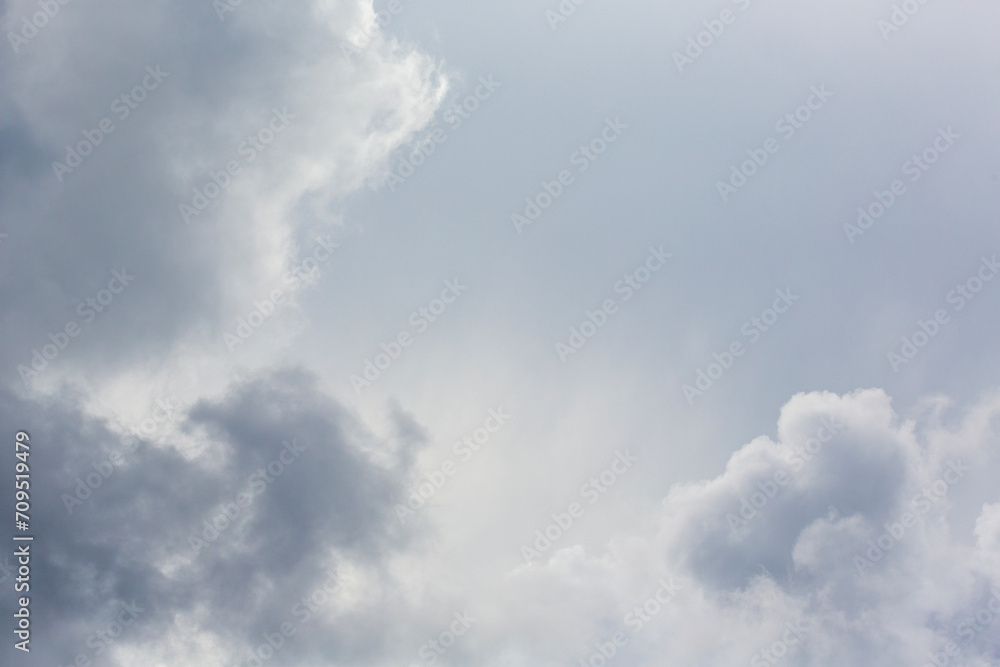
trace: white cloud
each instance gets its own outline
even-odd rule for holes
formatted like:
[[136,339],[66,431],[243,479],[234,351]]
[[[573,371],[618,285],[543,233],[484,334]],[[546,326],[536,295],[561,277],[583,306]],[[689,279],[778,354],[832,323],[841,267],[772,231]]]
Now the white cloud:
[[[991,586],[1000,585],[994,548],[1000,532],[999,506],[968,497],[976,478],[996,478],[995,434],[987,425],[1000,411],[1000,397],[993,396],[970,408],[951,426],[940,425],[941,412],[931,421],[897,415],[883,390],[863,390],[840,396],[826,392],[795,395],[780,411],[777,441],[760,436],[733,454],[721,475],[713,479],[675,485],[669,493],[655,533],[615,536],[604,555],[588,555],[582,547],[566,545],[543,564],[521,568],[511,576],[510,605],[498,616],[521,619],[523,624],[507,628],[544,654],[585,657],[576,653],[622,629],[630,639],[621,664],[747,664],[761,651],[783,640],[787,623],[802,624],[806,638],[787,647],[786,665],[870,664],[916,664],[951,639],[958,641],[957,623],[984,605]],[[635,635],[623,623],[625,613],[662,577],[673,577],[683,589],[665,610]],[[843,425],[797,472],[788,462],[826,422]],[[757,515],[735,530],[728,525],[726,515],[738,515],[742,500],[756,493]],[[961,646],[966,659],[989,656],[992,642],[981,639]],[[886,550],[860,574],[856,563],[881,536]],[[782,469],[788,478],[770,497],[761,488]],[[889,540],[886,522],[895,531],[907,511],[918,521]],[[974,534],[955,529],[976,515]],[[1000,623],[986,634],[996,638]]]

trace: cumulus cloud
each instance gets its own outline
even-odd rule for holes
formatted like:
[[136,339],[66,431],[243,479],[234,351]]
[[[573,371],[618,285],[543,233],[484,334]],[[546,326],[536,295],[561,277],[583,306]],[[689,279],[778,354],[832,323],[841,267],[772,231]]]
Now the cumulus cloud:
[[[24,384],[44,387],[76,368],[88,377],[107,376],[175,351],[180,343],[221,349],[222,331],[275,288],[290,289],[283,276],[323,235],[342,231],[335,203],[370,179],[393,151],[429,121],[448,90],[448,78],[436,60],[376,31],[368,47],[347,58],[340,47],[374,20],[372,6],[360,0],[299,3],[294,8],[246,1],[219,20],[211,2],[105,3],[91,8],[68,4],[13,58],[8,50],[0,64],[0,132],[5,138],[0,185],[5,201],[0,220],[7,260],[0,267],[0,286],[9,336],[1,354],[3,367],[23,367],[33,374],[32,357],[72,320],[82,329],[67,350]],[[106,307],[85,305],[112,281],[115,269],[134,275],[134,281]],[[7,5],[7,22],[38,9],[32,1]],[[68,153],[87,152],[68,173],[52,165],[77,163]]]
[[[997,505],[982,502],[979,485],[996,474],[996,432],[990,423],[1000,412],[1000,399],[993,395],[944,425],[942,409],[918,409],[900,417],[883,390],[869,389],[843,395],[821,392],[795,395],[781,410],[775,437],[758,436],[734,453],[718,478],[675,485],[665,499],[655,532],[614,536],[604,554],[589,554],[579,545],[557,551],[547,563],[518,569],[512,580],[511,600],[529,601],[519,614],[535,631],[518,634],[538,640],[543,655],[573,654],[583,659],[616,631],[628,639],[616,659],[625,664],[756,664],[821,665],[861,663],[882,665],[923,664],[953,640],[968,664],[989,664],[1000,629],[983,613],[1000,582],[996,565]],[[652,597],[657,581],[670,578],[682,589],[669,603],[644,607],[651,620],[640,627],[628,612]]]
[[[225,393],[179,410],[177,438],[137,439],[107,478],[109,453],[126,442],[114,426],[81,410],[77,394],[29,400],[5,390],[1,406],[4,422],[48,423],[31,434],[38,447],[36,520],[50,533],[35,569],[46,606],[36,622],[54,638],[42,651],[47,659],[64,662],[100,651],[114,664],[239,664],[281,639],[272,664],[377,664],[413,660],[418,648],[448,630],[449,614],[465,612],[475,619],[475,630],[447,653],[453,664],[556,665],[610,655],[622,664],[747,664],[755,665],[922,664],[951,649],[970,664],[991,664],[998,629],[993,610],[1000,611],[1000,506],[982,497],[996,473],[996,395],[959,413],[940,397],[900,415],[882,389],[796,394],[780,411],[774,436],[757,436],[733,454],[719,477],[675,484],[642,532],[618,531],[600,552],[572,543],[461,598],[420,585],[419,569],[427,554],[412,528],[401,527],[391,511],[416,479],[415,461],[427,435],[406,413],[392,412],[390,433],[378,437],[318,388],[316,378],[300,370],[286,369],[236,379]],[[102,633],[132,600],[142,610],[136,623],[113,643]]]
[[[384,558],[407,538],[386,511],[397,497],[423,435],[410,417],[394,409],[377,437],[319,387],[316,377],[299,370],[274,370],[280,348],[249,360],[228,353],[221,341],[236,319],[279,287],[296,306],[287,276],[317,244],[329,248],[346,232],[339,214],[343,198],[367,184],[395,150],[429,122],[450,86],[441,62],[374,29],[373,6],[361,0],[317,1],[288,6],[246,1],[218,15],[213,2],[59,4],[56,16],[0,57],[0,182],[3,261],[0,265],[0,318],[4,331],[1,420],[29,431],[35,443],[33,519],[49,537],[35,559],[36,631],[49,640],[37,643],[32,659],[69,664],[79,655],[120,664],[215,664],[243,658],[263,633],[281,625],[318,587],[333,581],[351,613],[335,633],[320,621],[302,628],[291,656],[318,650],[331,655],[371,652],[377,627],[366,607],[384,579]],[[112,642],[98,632],[132,601],[143,609],[125,636]],[[36,2],[3,3],[4,25],[18,32],[21,19],[39,10]],[[365,47],[347,55],[342,47],[363,28],[372,34]],[[121,423],[152,424],[130,435]],[[332,604],[322,614],[347,614]],[[4,478],[14,472],[4,456]]]
[[[200,455],[189,456],[169,444],[158,447],[142,439],[126,445],[108,424],[81,414],[71,395],[50,399],[44,404],[22,400],[5,390],[0,405],[3,423],[47,423],[31,431],[34,453],[34,525],[46,527],[33,564],[39,615],[37,632],[50,638],[39,652],[58,664],[69,663],[79,654],[135,665],[118,649],[149,651],[144,660],[166,659],[168,664],[231,660],[285,621],[300,628],[289,657],[321,647],[334,657],[356,640],[343,637],[372,632],[369,606],[382,586],[387,597],[394,586],[382,571],[387,556],[407,541],[390,510],[403,491],[415,449],[420,447],[424,436],[402,412],[392,415],[393,431],[383,438],[376,436],[315,387],[315,378],[291,368],[247,379],[216,400],[205,399],[187,411],[183,423],[204,445]],[[112,650],[92,636],[112,621],[119,604],[134,602],[144,610]],[[323,604],[302,604],[329,580],[328,588],[338,587],[337,606],[321,595]],[[14,475],[9,457],[3,457],[3,475]]]
[[[520,666],[930,664],[943,655],[979,667],[999,659],[1000,505],[995,490],[999,396],[967,399],[989,383],[991,288],[983,277],[946,327],[927,323],[996,244],[988,193],[995,189],[988,79],[996,65],[988,7],[925,7],[885,40],[877,22],[891,12],[855,1],[819,14],[791,3],[729,2],[735,24],[693,5],[563,3],[557,32],[544,8],[501,4],[463,7],[361,0],[41,1],[59,10],[22,38],[13,38],[39,13],[40,0],[0,0],[5,41],[0,60],[0,423],[32,433],[33,656],[1,644],[2,664],[233,665],[455,665]],[[642,462],[533,562],[520,565],[521,537],[578,491],[573,482],[632,445]],[[963,139],[914,180],[855,245],[840,236],[859,205],[879,199],[939,127],[953,128]],[[802,108],[809,115],[731,199],[720,202],[713,184],[764,146],[777,120]],[[457,277],[477,294],[410,346],[399,338],[444,280]],[[456,441],[480,428],[483,411],[501,404],[519,416],[466,465],[447,467]],[[433,133],[433,152],[403,188],[378,188],[400,149]],[[638,284],[637,261],[652,243],[675,253],[674,277]],[[551,346],[585,317],[595,325],[585,349],[564,365]],[[544,190],[550,199],[528,236],[509,228],[509,213]],[[917,325],[927,341],[904,368],[885,363],[885,355]],[[776,287],[801,294],[801,308],[772,324],[764,314]],[[426,483],[438,487],[417,516],[400,523],[392,509]],[[680,390],[713,360],[711,392],[689,407]],[[379,383],[357,397],[348,377],[378,353]],[[615,318],[593,315],[622,281],[637,281]],[[614,147],[593,136],[607,117],[631,128]],[[13,609],[12,562],[0,553],[0,602]],[[8,507],[14,459],[0,455],[0,507]],[[834,93],[822,111],[799,106],[816,85]],[[687,45],[701,54],[680,72],[670,51]],[[793,394],[800,387],[859,387],[886,388]],[[949,64],[930,46],[953,42]],[[866,64],[843,75],[830,62]],[[909,281],[884,280],[888,265]],[[899,243],[900,228],[921,233]]]

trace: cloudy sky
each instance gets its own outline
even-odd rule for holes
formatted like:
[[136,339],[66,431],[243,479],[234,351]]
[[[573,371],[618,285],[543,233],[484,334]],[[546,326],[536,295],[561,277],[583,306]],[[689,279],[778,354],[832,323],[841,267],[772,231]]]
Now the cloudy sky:
[[[0,508],[0,604],[6,619],[2,665],[422,667],[965,665],[1000,665],[1000,556],[998,321],[1000,298],[1000,92],[996,2],[847,1],[823,4],[739,0],[687,3],[534,0],[490,4],[402,0],[171,0],[0,0],[5,45],[0,48]],[[19,571],[18,537],[31,536],[28,574]],[[30,503],[28,529],[14,524],[17,500]],[[27,613],[30,641],[15,633]]]

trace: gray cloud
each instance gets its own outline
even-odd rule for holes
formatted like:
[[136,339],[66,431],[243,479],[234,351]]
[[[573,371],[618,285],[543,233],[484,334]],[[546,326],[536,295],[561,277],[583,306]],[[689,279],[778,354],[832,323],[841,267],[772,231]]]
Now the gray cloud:
[[[970,664],[988,664],[1000,626],[982,623],[971,639],[969,617],[986,606],[998,582],[994,546],[997,523],[997,505],[982,505],[976,486],[996,472],[994,421],[1000,406],[994,395],[948,419],[920,408],[899,416],[882,390],[864,390],[841,396],[823,392],[796,395],[782,408],[776,441],[761,435],[733,454],[719,477],[675,485],[665,499],[654,530],[643,533],[619,531],[597,550],[569,544],[546,557],[547,562],[519,569],[511,579],[508,603],[535,627],[532,632],[499,613],[496,620],[524,640],[518,653],[544,656],[586,657],[591,647],[620,630],[627,639],[617,659],[634,665],[666,660],[679,664],[746,664],[783,638],[788,622],[804,627],[805,638],[778,649],[788,665],[827,665],[862,659],[872,664],[917,664],[954,640]],[[681,591],[670,602],[645,609],[654,621],[629,624],[629,610],[663,577],[674,579]],[[812,450],[812,459],[795,466],[789,461]]]
[[[46,636],[41,653],[66,663],[87,644],[85,630],[101,626],[102,613],[116,600],[137,603],[146,610],[122,642],[141,644],[171,636],[178,616],[194,615],[202,619],[199,630],[235,647],[250,642],[289,619],[297,601],[317,588],[342,559],[374,567],[406,540],[390,511],[402,492],[413,450],[420,446],[422,435],[405,415],[395,414],[391,442],[378,441],[338,404],[321,393],[308,373],[290,369],[243,381],[217,401],[204,400],[188,411],[186,424],[205,449],[199,456],[142,441],[122,465],[101,473],[109,444],[120,440],[104,423],[82,416],[70,395],[39,405],[3,392],[3,422],[40,424],[31,430],[35,524],[45,536],[35,543],[33,598],[38,612],[36,636]],[[81,503],[65,504],[64,496],[89,474],[108,475]],[[289,656],[310,648],[321,635],[299,640]],[[389,453],[390,467],[373,462],[371,451]],[[13,467],[5,456],[3,475],[13,477]]]
[[[35,656],[2,648],[4,664],[66,664],[134,598],[143,611],[101,660],[123,664],[237,665],[281,642],[266,664],[424,665],[458,612],[478,619],[434,664],[564,666],[601,654],[619,630],[629,639],[609,664],[923,664],[963,634],[1000,579],[996,477],[995,280],[958,308],[947,296],[998,249],[995,5],[850,1],[828,6],[722,0],[715,6],[552,2],[478,5],[352,0],[243,0],[219,17],[220,1],[68,3],[15,50],[7,33],[38,11],[39,0],[0,1],[0,332],[0,423],[33,432],[37,531]],[[642,461],[536,561],[525,567],[518,548],[621,450],[630,448]],[[389,342],[457,275],[470,291],[397,358]],[[455,442],[481,425],[485,409],[501,405],[517,417],[465,464],[444,474]],[[622,304],[565,364],[552,350],[612,295]],[[643,261],[651,245],[671,254],[670,263],[626,302],[614,286]],[[901,178],[907,189],[852,245],[843,228]],[[510,221],[564,169],[574,178],[521,235]],[[770,138],[780,147],[723,203],[716,185]],[[939,308],[951,317],[903,367],[886,359]],[[997,626],[974,628],[956,660],[980,667],[993,662]],[[961,136],[915,181],[911,163],[942,127]],[[409,490],[450,476],[403,526],[391,511]],[[611,117],[628,127],[596,160],[572,160]],[[802,297],[756,340],[743,324],[766,316],[778,289]],[[776,121],[798,111],[816,86],[833,94],[789,137]],[[356,395],[349,378],[370,359],[381,365],[378,382]],[[896,4],[917,10],[887,40],[878,27]],[[674,53],[701,32],[702,52],[679,73]],[[713,385],[690,406],[681,389],[707,370]],[[405,160],[422,162],[402,182],[385,180]],[[349,55],[343,47],[363,28],[372,42]],[[13,605],[0,553],[0,601]],[[680,586],[667,603],[655,597],[664,580]],[[746,354],[712,368],[735,341]],[[253,335],[232,347],[222,335],[249,328]],[[176,404],[169,418],[157,420],[157,399]],[[305,286],[289,275],[318,261]],[[457,125],[456,102],[478,107]],[[124,432],[150,422],[133,447]],[[8,481],[0,481],[0,508],[9,503]],[[476,98],[481,77],[498,85]],[[723,7],[737,18],[720,29]],[[568,17],[552,31],[552,10]]]
[[[201,344],[214,341],[217,328],[278,281],[300,245],[294,207],[301,196],[339,197],[357,188],[394,147],[428,120],[447,85],[436,63],[418,52],[390,44],[380,37],[353,61],[345,59],[338,46],[368,11],[363,2],[303,5],[282,10],[249,1],[222,22],[206,2],[159,2],[139,8],[122,2],[88,8],[69,3],[18,57],[0,61],[4,142],[1,190],[6,193],[0,226],[9,235],[3,250],[8,260],[0,266],[6,322],[15,322],[1,363],[13,373],[70,320],[80,320],[76,305],[103,287],[113,269],[128,268],[137,278],[125,296],[78,336],[52,368],[83,367],[91,376],[170,351],[178,341],[193,336]],[[205,211],[187,225],[178,209],[235,160],[242,169]],[[98,144],[70,174],[40,169],[40,163],[67,162],[67,148],[89,142]],[[294,116],[280,134],[266,132],[275,108]],[[274,139],[257,151],[246,139],[263,131]],[[328,231],[337,227],[337,219],[328,215],[318,225]],[[102,118],[114,129],[101,139]]]

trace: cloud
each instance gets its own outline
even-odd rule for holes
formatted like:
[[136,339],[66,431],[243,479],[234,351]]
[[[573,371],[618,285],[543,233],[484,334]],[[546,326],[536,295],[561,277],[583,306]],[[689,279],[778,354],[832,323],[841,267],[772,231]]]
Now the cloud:
[[39,631],[52,634],[45,657],[63,661],[97,651],[86,643],[133,599],[145,611],[107,655],[123,664],[160,659],[165,664],[242,661],[288,627],[274,664],[313,658],[332,663],[370,664],[414,659],[417,647],[447,628],[449,615],[469,609],[478,623],[447,655],[455,664],[556,665],[611,650],[623,664],[846,664],[921,664],[953,643],[970,665],[992,659],[994,589],[1000,588],[1000,563],[994,548],[1000,537],[1000,505],[982,502],[996,475],[994,423],[1000,411],[1000,398],[990,396],[956,416],[943,398],[926,401],[901,417],[883,390],[797,394],[781,409],[774,438],[759,435],[733,454],[718,478],[674,485],[644,532],[621,529],[600,552],[569,542],[532,565],[520,567],[464,599],[449,597],[418,583],[422,559],[431,557],[393,517],[392,508],[409,490],[424,434],[408,415],[394,411],[390,436],[376,437],[318,388],[316,378],[300,370],[286,369],[237,378],[222,396],[203,399],[183,412],[181,429],[157,445],[143,440],[70,516],[61,497],[100,466],[119,436],[109,425],[79,411],[79,397],[70,393],[31,402],[4,391],[0,408],[5,423],[45,423],[33,432],[37,522],[49,535],[35,564],[40,598]]
[[[963,643],[972,616],[987,605],[1000,580],[995,552],[1000,513],[995,504],[982,505],[980,484],[996,475],[994,418],[1000,413],[1000,397],[988,397],[946,425],[946,401],[930,401],[901,418],[882,389],[869,389],[841,395],[821,391],[795,395],[781,410],[775,439],[759,435],[732,455],[722,475],[708,480],[676,484],[665,499],[656,530],[646,534],[621,533],[608,541],[605,553],[589,553],[579,545],[557,550],[546,564],[520,568],[511,577],[508,598],[519,603],[518,617],[532,621],[518,634],[536,642],[535,655],[585,658],[593,646],[620,630],[629,640],[617,659],[629,664],[751,664],[828,665],[862,661],[868,664],[920,664],[954,640],[969,664],[996,658],[989,637],[999,637],[1000,624],[984,626],[974,639]],[[682,591],[636,634],[628,629],[627,611],[650,596],[658,580],[667,577],[677,581]],[[787,622],[800,629],[805,639],[789,633]],[[760,652],[773,647],[773,664]]]
[[[221,345],[222,331],[276,286],[319,234],[339,230],[338,201],[373,177],[396,148],[429,122],[449,87],[440,62],[379,32],[362,53],[347,59],[339,46],[373,17],[371,5],[362,1],[316,2],[287,7],[245,1],[220,22],[211,2],[106,3],[92,9],[69,3],[19,54],[0,63],[0,135],[5,138],[0,184],[5,200],[0,227],[6,234],[0,280],[6,323],[17,322],[0,357],[3,368],[30,367],[31,356],[73,320],[83,329],[43,374],[38,386],[51,386],[53,377],[76,369],[95,379],[173,352],[181,341],[199,348]],[[124,268],[136,276],[130,288],[95,318],[86,320],[77,307],[107,285],[112,271]],[[32,9],[35,3],[11,3],[5,17],[9,23]],[[72,164],[68,151],[83,153],[78,167],[55,174],[53,163]],[[196,210],[185,221],[181,204]]]
[[[886,43],[875,22],[887,12],[858,2],[817,14],[802,7],[729,3],[740,18],[679,76],[670,55],[718,14],[650,2],[625,13],[594,3],[553,36],[541,7],[469,7],[356,0],[203,0],[52,3],[60,9],[29,40],[0,54],[0,369],[0,422],[32,432],[34,662],[163,665],[308,664],[409,665],[463,613],[477,620],[436,662],[466,665],[924,664],[954,641],[964,664],[993,664],[998,624],[979,620],[1000,581],[1000,505],[995,494],[997,396],[962,409],[941,395],[897,406],[938,385],[963,404],[990,379],[988,289],[908,367],[893,374],[884,354],[968,275],[995,234],[987,208],[995,169],[982,158],[994,124],[981,97],[995,58],[980,10],[926,9]],[[478,287],[454,323],[395,364],[373,393],[354,397],[347,377],[455,274]],[[551,347],[654,243],[673,250],[677,278],[653,285],[562,370]],[[633,129],[548,210],[527,244],[506,223],[513,206],[550,179],[603,120],[618,115]],[[804,308],[777,326],[692,410],[684,402],[679,370],[700,368],[789,284]],[[641,449],[642,464],[530,565],[520,565],[519,545],[565,505],[614,448]],[[403,525],[392,512],[492,405],[510,406],[519,421]],[[856,249],[843,241],[841,226],[901,173],[899,166],[948,125],[967,138],[909,189]],[[824,81],[835,96],[723,209],[712,185]],[[504,83],[475,116],[441,116],[435,153],[403,189],[378,188],[381,176],[429,132],[444,102],[472,95],[480,77]],[[0,0],[5,32],[38,11],[39,0]],[[289,272],[315,260],[325,280],[308,293],[289,288]],[[234,349],[222,339],[253,311],[267,322]],[[956,41],[955,68],[930,49],[931,38]],[[887,389],[791,394],[802,386],[850,388],[862,382]],[[138,611],[122,635],[106,636],[124,605]],[[13,607],[4,554],[0,554],[0,600]],[[855,60],[867,66],[845,78],[828,64]],[[378,30],[376,8],[407,7]],[[13,459],[0,456],[0,476],[11,481]],[[905,280],[881,279],[894,262]],[[345,50],[361,31],[371,43]]]
[[[450,86],[442,64],[417,49],[377,32],[363,51],[347,58],[340,46],[375,17],[370,2],[318,0],[290,7],[245,1],[219,19],[212,2],[110,3],[90,8],[68,3],[26,44],[0,61],[0,190],[3,194],[0,284],[5,340],[0,365],[8,371],[0,385],[1,421],[30,430],[33,440],[33,519],[47,537],[34,558],[37,633],[51,640],[33,649],[35,659],[69,663],[78,655],[130,664],[167,661],[215,663],[234,658],[306,606],[312,617],[346,613],[335,604],[311,610],[318,588],[333,581],[352,612],[338,623],[342,635],[303,625],[287,656],[317,650],[363,654],[374,649],[378,624],[366,609],[384,580],[385,556],[401,548],[408,536],[391,514],[424,434],[408,415],[394,408],[388,421],[391,435],[378,438],[318,388],[316,378],[301,370],[275,369],[276,349],[253,361],[262,371],[233,373],[240,361],[224,349],[221,333],[276,287],[315,243],[341,234],[341,200],[371,180],[398,148],[429,122]],[[127,437],[108,417],[146,417],[164,387],[181,407],[174,421],[156,425],[155,436]],[[143,610],[125,635],[112,643],[98,633],[133,599]],[[5,24],[38,9],[32,1],[3,4]]]
[[[106,423],[81,415],[69,395],[40,404],[3,392],[0,407],[4,423],[39,423],[31,432],[34,500],[32,520],[45,534],[36,544],[33,565],[38,634],[50,638],[42,652],[63,665],[82,652],[93,658],[96,649],[87,647],[87,636],[103,626],[109,609],[134,600],[145,610],[120,643],[136,647],[166,638],[168,650],[178,651],[185,637],[180,619],[188,619],[204,642],[230,654],[293,618],[296,605],[328,579],[340,587],[341,605],[363,584],[377,589],[387,555],[401,548],[407,539],[390,511],[405,489],[411,461],[424,436],[404,414],[393,415],[394,432],[384,439],[373,436],[356,419],[317,389],[313,376],[290,368],[238,382],[219,400],[203,400],[187,412],[185,425],[204,446],[198,456],[142,441],[115,467],[102,464],[119,439]],[[300,632],[290,656],[322,644],[337,654],[339,643],[326,641],[315,622]],[[89,473],[97,482],[80,503],[66,503]],[[366,622],[367,593],[355,615],[337,621],[342,626]],[[13,475],[12,465],[5,456],[2,473]],[[333,613],[335,605],[315,612]]]

